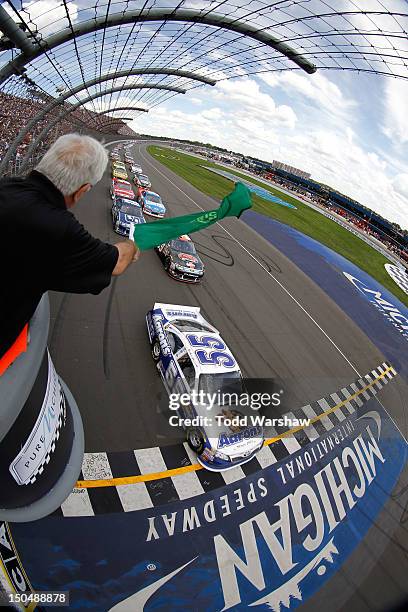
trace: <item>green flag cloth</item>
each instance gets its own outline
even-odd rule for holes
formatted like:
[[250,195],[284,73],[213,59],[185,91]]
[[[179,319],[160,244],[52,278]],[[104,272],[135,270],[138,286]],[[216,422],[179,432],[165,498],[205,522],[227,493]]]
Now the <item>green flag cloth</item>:
[[165,219],[161,219],[151,223],[141,224],[135,225],[134,229],[133,238],[139,249],[143,251],[154,247],[185,234],[189,234],[201,230],[222,219],[228,216],[235,216],[239,218],[244,210],[251,208],[252,204],[248,188],[243,183],[236,183],[234,190],[223,199],[218,209],[210,211],[206,211]]

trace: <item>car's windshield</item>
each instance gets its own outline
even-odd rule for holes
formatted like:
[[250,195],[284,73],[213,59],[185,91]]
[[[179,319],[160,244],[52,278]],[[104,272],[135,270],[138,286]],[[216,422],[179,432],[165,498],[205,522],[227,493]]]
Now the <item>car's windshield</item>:
[[126,182],[122,181],[119,181],[116,183],[117,187],[128,190],[129,192],[130,188],[130,184]]
[[120,208],[120,212],[125,214],[129,214],[134,216],[138,216],[140,212],[140,209],[134,206],[130,205],[122,205]]
[[176,251],[181,252],[187,253],[196,254],[196,251],[194,245],[191,241],[176,239],[178,240],[172,240],[171,243],[171,248]]
[[160,196],[153,194],[149,193],[147,194],[146,195],[146,199],[150,202],[162,204]]
[[[238,370],[233,372],[224,372],[217,374],[201,374],[199,378],[199,391],[202,391],[206,394],[214,394],[219,392],[221,394],[217,403],[219,405],[228,405],[234,402],[234,394],[239,395],[243,390],[242,376]],[[221,397],[224,393],[226,397]]]
[[134,207],[138,206],[140,206],[133,201],[133,200],[125,198],[117,198],[116,201],[118,206],[121,207],[121,206],[126,204],[130,205]]
[[182,332],[188,332],[201,331],[214,332],[211,328],[205,326],[200,323],[194,321],[186,320],[176,320],[171,323]]
[[139,175],[139,179],[143,181],[147,181],[148,182],[149,180],[147,175],[141,174]]

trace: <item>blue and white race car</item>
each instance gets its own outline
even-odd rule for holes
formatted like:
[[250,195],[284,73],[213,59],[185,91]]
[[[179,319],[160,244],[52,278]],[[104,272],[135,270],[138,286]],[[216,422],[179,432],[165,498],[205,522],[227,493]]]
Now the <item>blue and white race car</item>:
[[145,221],[141,207],[136,202],[122,198],[116,198],[112,205],[112,222],[114,231],[117,233],[125,236],[129,236],[130,224],[136,224],[145,223]]
[[[156,303],[146,316],[146,320],[152,355],[170,399],[188,394],[187,401],[180,402],[175,413],[177,423],[185,428],[189,447],[196,452],[198,460],[205,468],[214,471],[221,471],[250,461],[262,447],[264,442],[264,435],[262,427],[248,423],[245,419],[237,425],[233,417],[243,417],[242,408],[236,405],[231,398],[245,392],[242,376],[238,364],[216,328],[209,324],[200,313],[200,307]],[[212,406],[209,412],[208,398],[213,398],[211,402]],[[224,396],[228,397],[230,401],[224,403]]]
[[150,216],[162,218],[166,214],[166,209],[159,194],[145,189],[139,188],[138,193],[138,200],[142,207],[144,213]]

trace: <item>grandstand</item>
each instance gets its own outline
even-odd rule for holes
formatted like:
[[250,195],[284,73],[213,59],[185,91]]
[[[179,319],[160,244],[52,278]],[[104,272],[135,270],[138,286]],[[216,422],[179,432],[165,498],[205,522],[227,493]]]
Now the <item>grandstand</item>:
[[390,222],[377,213],[346,196],[327,186],[310,179],[306,179],[295,174],[270,166],[262,173],[273,182],[299,194],[342,217],[363,232],[378,240],[385,245],[387,249],[391,251],[408,263],[408,232],[403,230],[396,224]]
[[[135,133],[119,118],[114,118],[82,108],[76,108],[65,117],[56,122],[55,126],[49,130],[45,129],[49,124],[49,116],[37,122],[33,130],[27,133],[22,141],[18,146],[14,157],[9,163],[5,174],[14,175],[19,174],[23,160],[34,139],[39,138],[38,145],[33,153],[26,162],[27,167],[32,167],[52,142],[60,135],[74,131],[81,132],[92,130],[101,132],[105,135],[110,134],[117,134],[134,137]],[[44,104],[48,102],[47,97],[43,95],[39,96],[35,89],[26,87],[19,95],[14,95],[0,91],[0,163],[5,155],[10,145],[25,124],[37,114]],[[44,138],[40,137],[44,130]]]

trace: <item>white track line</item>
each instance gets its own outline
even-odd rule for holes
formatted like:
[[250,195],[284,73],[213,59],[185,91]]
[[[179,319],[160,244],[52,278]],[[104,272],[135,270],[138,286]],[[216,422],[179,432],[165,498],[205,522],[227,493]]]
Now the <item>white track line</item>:
[[[314,318],[301,304],[279,280],[251,253],[248,250],[242,243],[218,222],[217,225],[229,236],[255,261],[280,287],[304,313],[320,331],[338,352],[360,378],[362,376],[357,369],[347,357],[340,348]],[[142,154],[140,144],[139,147],[139,155],[149,164],[162,176],[167,180],[187,198],[199,209],[205,211],[199,204],[179,187],[147,158]]]

